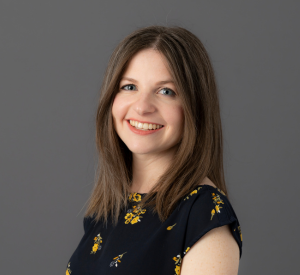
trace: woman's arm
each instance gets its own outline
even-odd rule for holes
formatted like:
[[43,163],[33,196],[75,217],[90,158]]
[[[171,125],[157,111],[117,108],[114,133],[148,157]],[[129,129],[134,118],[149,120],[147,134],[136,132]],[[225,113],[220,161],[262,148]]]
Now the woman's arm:
[[194,244],[183,258],[181,266],[181,271],[180,275],[237,275],[239,266],[239,247],[230,230],[229,225],[226,225],[213,229],[208,232]]

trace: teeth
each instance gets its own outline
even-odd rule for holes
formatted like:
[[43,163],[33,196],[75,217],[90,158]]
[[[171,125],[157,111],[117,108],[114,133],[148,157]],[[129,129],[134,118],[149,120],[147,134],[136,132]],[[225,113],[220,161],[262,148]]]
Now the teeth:
[[164,126],[160,125],[154,124],[142,123],[136,121],[130,120],[130,124],[135,127],[142,130],[150,130],[154,129],[152,130],[158,129]]

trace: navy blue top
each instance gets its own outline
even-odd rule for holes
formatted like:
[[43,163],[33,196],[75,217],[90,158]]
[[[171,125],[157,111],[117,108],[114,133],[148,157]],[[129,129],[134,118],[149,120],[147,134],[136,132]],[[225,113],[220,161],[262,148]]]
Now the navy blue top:
[[222,190],[209,185],[201,185],[182,198],[170,216],[163,223],[159,220],[158,215],[147,209],[140,208],[137,204],[146,193],[131,193],[128,199],[130,203],[128,209],[123,209],[116,226],[113,226],[109,219],[107,227],[100,221],[95,223],[92,218],[84,218],[84,234],[76,249],[67,264],[66,275],[93,275],[128,274],[135,275],[146,274],[167,275],[180,274],[181,261],[191,247],[206,233],[212,229],[228,224],[232,234],[240,249],[240,259],[242,254],[242,236],[240,224],[231,204]]

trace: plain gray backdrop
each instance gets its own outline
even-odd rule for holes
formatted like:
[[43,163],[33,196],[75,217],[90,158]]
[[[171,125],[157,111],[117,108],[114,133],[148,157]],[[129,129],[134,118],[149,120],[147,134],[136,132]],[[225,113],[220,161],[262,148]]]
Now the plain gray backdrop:
[[300,22],[298,1],[177,1],[74,1],[2,1],[0,5],[0,157],[0,207],[1,211],[0,274],[65,274],[67,263],[83,235],[83,216],[87,200],[92,189],[97,158],[94,140],[95,132],[95,113],[103,74],[112,51],[123,38],[136,29],[154,24],[168,26],[177,25],[188,29],[198,36],[208,51],[215,70],[219,90],[224,138],[224,159],[226,183],[229,190],[232,205],[239,219],[243,236],[243,254],[240,262],[239,275],[264,274],[298,274],[299,238],[299,142],[300,138],[299,119],[299,51],[300,47],[299,30]]

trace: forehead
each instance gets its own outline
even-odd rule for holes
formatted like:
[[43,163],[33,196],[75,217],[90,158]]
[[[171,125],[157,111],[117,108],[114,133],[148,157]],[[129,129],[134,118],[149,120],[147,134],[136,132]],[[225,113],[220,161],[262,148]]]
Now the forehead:
[[156,50],[152,49],[144,49],[135,54],[131,59],[124,73],[124,76],[130,77],[129,73],[134,73],[138,75],[146,74],[150,73],[153,75],[159,76],[163,77],[166,76],[170,77],[171,76],[168,63],[166,59],[162,53]]

